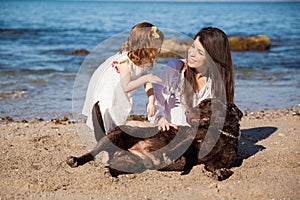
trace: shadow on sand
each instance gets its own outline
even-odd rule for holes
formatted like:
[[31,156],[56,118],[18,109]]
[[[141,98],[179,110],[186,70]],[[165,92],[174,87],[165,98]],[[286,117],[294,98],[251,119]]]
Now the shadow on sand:
[[254,155],[258,152],[265,149],[265,147],[256,143],[267,138],[277,130],[277,128],[275,127],[271,127],[268,126],[264,127],[258,127],[249,129],[245,129],[241,130],[241,137],[238,146],[238,152],[236,160],[233,166],[238,167],[242,165],[243,161],[244,160]]

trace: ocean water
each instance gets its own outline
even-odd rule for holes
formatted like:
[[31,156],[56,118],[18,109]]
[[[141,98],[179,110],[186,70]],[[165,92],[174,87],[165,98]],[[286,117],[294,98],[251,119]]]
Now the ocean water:
[[[114,2],[80,1],[12,1],[0,1],[0,117],[11,116],[16,120],[25,119],[29,120],[37,117],[47,119],[65,116],[72,118],[79,115],[89,78],[95,68],[109,56],[115,53],[128,32],[134,24],[143,21],[148,21],[167,31],[167,36],[172,37],[174,32],[179,33],[183,36],[191,37],[203,27],[210,26],[218,27],[226,32],[228,36],[247,36],[263,34],[271,38],[272,45],[270,51],[262,52],[251,51],[247,52],[232,52],[236,78],[235,93],[235,99],[237,104],[242,110],[255,111],[263,109],[284,108],[289,108],[300,103],[300,3],[276,3],[272,2],[264,3],[225,3],[149,2]],[[141,88],[135,92],[133,113],[138,114],[145,114],[146,96]],[[86,55],[71,55],[71,51],[85,49],[92,51],[98,50],[98,54],[90,57]],[[160,60],[158,65],[164,65],[168,60]],[[155,74],[160,71],[156,68]]]

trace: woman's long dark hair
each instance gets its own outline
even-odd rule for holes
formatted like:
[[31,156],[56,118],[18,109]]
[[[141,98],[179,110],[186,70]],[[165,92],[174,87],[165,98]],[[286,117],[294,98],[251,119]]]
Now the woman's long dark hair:
[[[216,66],[218,73],[213,73],[214,70],[208,68],[208,75],[212,80],[212,96],[218,98],[223,99],[222,96],[226,97],[227,102],[234,102],[234,74],[233,70],[231,54],[228,39],[225,33],[221,30],[217,28],[212,27],[208,27],[202,29],[195,35],[194,40],[198,39],[206,51],[207,55],[206,54],[207,59],[212,59]],[[195,69],[185,66],[186,69],[184,73],[185,79],[183,93],[187,106],[191,106],[191,102],[192,98],[188,88],[192,88],[193,91],[190,92],[195,92],[197,87],[196,73]],[[223,86],[217,82],[220,78],[223,80]]]

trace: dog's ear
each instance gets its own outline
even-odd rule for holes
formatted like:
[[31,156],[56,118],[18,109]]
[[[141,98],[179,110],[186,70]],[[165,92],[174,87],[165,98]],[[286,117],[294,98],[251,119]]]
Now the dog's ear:
[[243,116],[243,114],[241,110],[233,103],[228,103],[227,108],[227,115],[234,117],[239,121],[241,121],[241,120]]
[[197,108],[201,110],[202,109],[208,109],[209,108],[210,110],[212,100],[209,98],[207,99],[205,99],[200,102],[198,106],[196,106]]
[[229,108],[234,114],[235,115],[238,117],[239,121],[240,121],[243,116],[243,114],[237,106],[233,103],[231,104],[230,104]]

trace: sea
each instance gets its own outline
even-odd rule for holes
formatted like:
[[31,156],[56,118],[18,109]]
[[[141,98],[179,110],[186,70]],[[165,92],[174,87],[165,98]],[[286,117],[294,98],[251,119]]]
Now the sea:
[[[254,51],[232,52],[235,74],[235,102],[241,110],[250,112],[268,109],[289,109],[300,104],[300,2],[200,2],[112,1],[66,1],[0,0],[0,118],[9,116],[16,120],[40,118],[46,120],[65,117],[72,119],[82,119],[81,111],[85,96],[85,92],[90,78],[94,70],[106,59],[117,52],[119,45],[126,41],[130,29],[138,22],[147,21],[153,23],[163,31],[166,37],[175,37],[179,39],[192,38],[201,28],[211,26],[220,28],[229,36],[241,36],[266,35],[271,39],[271,47],[269,51]],[[133,114],[145,115],[147,99],[144,91],[142,87],[134,93],[133,104]],[[160,70],[171,58],[159,59],[156,67],[151,73],[158,74]],[[71,55],[74,50],[86,49],[90,54]]]

